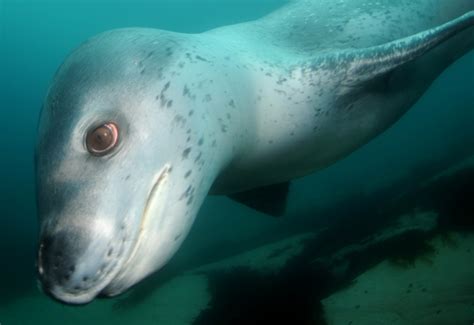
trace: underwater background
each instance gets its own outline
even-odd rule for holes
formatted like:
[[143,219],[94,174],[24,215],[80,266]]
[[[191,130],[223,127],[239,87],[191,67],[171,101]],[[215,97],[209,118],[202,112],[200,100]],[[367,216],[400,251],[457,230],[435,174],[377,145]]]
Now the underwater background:
[[[62,305],[41,294],[37,288],[34,268],[37,230],[33,156],[39,111],[53,74],[69,52],[91,36],[109,29],[136,26],[194,33],[220,26],[256,19],[287,2],[274,0],[200,0],[196,1],[128,0],[0,0],[0,92],[1,96],[0,179],[0,324],[136,324],[336,324],[352,324],[344,320],[330,322],[318,301],[344,288],[370,268],[384,260],[384,252],[397,253],[398,261],[414,263],[417,253],[426,254],[434,244],[425,244],[441,233],[444,247],[463,247],[473,227],[473,209],[468,202],[474,193],[474,178],[470,164],[448,177],[432,182],[428,190],[418,190],[419,183],[474,155],[474,51],[469,53],[443,73],[413,108],[386,132],[349,156],[326,169],[292,183],[286,215],[280,219],[261,214],[222,197],[209,197],[201,209],[191,232],[181,249],[169,265],[124,295],[111,299],[99,299],[86,306],[76,307]],[[276,274],[265,276],[242,267],[224,273],[210,272],[204,284],[189,279],[188,285],[167,285],[169,280],[187,270],[273,242],[277,242],[304,233],[319,233],[324,230],[325,234],[316,241],[306,240],[303,250]],[[357,259],[357,266],[346,267],[340,273],[328,271],[328,267],[308,266],[306,256],[314,261],[320,251],[328,256],[387,227],[381,220],[392,220],[407,211],[434,210],[441,215],[437,227],[420,232],[400,233],[390,242],[358,253],[371,258]],[[467,291],[457,295],[472,309],[462,310],[474,323],[474,282],[462,283]],[[452,268],[473,272],[474,253],[450,261]],[[393,208],[383,203],[408,192],[401,204]],[[354,311],[361,317],[364,302],[361,298]],[[429,313],[442,315],[441,301]],[[381,317],[380,324],[399,324],[395,320]],[[452,203],[440,207],[435,203],[445,199]],[[380,288],[392,285],[379,280],[377,284]],[[362,320],[353,324],[376,324]],[[440,324],[462,324],[443,320]],[[469,254],[472,246],[466,245],[465,253]],[[274,255],[284,254],[285,246]],[[204,310],[196,315],[189,310]],[[406,304],[415,303],[407,298]]]

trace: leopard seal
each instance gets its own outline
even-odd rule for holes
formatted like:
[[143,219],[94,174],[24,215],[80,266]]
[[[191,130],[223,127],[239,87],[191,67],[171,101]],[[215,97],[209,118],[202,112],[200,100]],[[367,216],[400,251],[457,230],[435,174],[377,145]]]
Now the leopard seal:
[[37,194],[40,231],[37,267],[43,291],[64,303],[79,304],[90,302],[98,295],[115,296],[162,267],[172,257],[186,236],[205,197],[210,193],[227,195],[259,209],[258,192],[275,192],[283,202],[287,188],[278,185],[325,167],[353,151],[386,129],[411,107],[442,71],[474,46],[474,3],[470,0],[377,0],[297,0],[256,21],[218,28],[199,34],[185,34],[153,29],[129,28],[105,32],[87,41],[69,55],[56,74],[47,94],[40,117],[36,155]]

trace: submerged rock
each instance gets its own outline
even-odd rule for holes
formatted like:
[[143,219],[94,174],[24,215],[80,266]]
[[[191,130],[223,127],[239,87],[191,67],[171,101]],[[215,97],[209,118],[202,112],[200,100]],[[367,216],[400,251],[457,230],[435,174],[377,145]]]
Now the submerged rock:
[[402,268],[388,260],[384,261],[356,278],[350,287],[332,295],[322,301],[326,320],[329,325],[349,324],[356,325],[360,324],[425,325],[472,324],[474,316],[474,235],[465,236],[457,235],[451,235],[449,245],[441,235],[429,242],[436,250],[429,258],[416,261],[410,268]]

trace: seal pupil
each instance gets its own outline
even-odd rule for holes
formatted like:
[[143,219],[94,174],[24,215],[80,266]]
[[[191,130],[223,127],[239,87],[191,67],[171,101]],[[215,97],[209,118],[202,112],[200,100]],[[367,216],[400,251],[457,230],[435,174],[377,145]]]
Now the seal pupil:
[[99,126],[92,130],[87,134],[86,141],[86,145],[89,152],[94,155],[100,156],[104,155],[109,152],[114,148],[117,143],[118,135],[118,129],[115,123],[106,123]]
[[113,139],[112,140],[112,135],[110,129],[104,127],[100,127],[93,132],[93,137],[91,145],[97,150],[103,150],[107,148],[111,143]]

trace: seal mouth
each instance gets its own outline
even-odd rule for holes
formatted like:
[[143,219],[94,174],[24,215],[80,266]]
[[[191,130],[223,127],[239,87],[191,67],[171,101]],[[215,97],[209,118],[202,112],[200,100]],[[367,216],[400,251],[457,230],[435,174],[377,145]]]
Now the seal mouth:
[[143,241],[144,233],[146,229],[147,224],[150,218],[150,210],[153,210],[152,207],[156,202],[160,192],[159,189],[161,188],[160,185],[164,183],[168,176],[171,169],[170,165],[166,164],[155,177],[155,180],[147,198],[143,212],[141,217],[141,221],[138,234],[130,254],[128,255],[127,259],[123,263],[121,267],[122,270],[127,268],[130,264],[131,260],[135,257],[140,245]]
[[140,249],[145,241],[146,241],[152,214],[157,211],[157,206],[163,209],[163,203],[159,199],[163,191],[164,186],[168,178],[168,176],[172,168],[170,164],[165,164],[163,168],[159,171],[155,177],[145,203],[139,227],[138,233],[132,247],[130,248],[130,252],[126,258],[117,269],[117,271],[112,279],[109,280],[100,293],[106,296],[113,296],[122,292],[122,289],[117,286],[114,282],[118,282],[123,279],[127,271],[131,268]]

